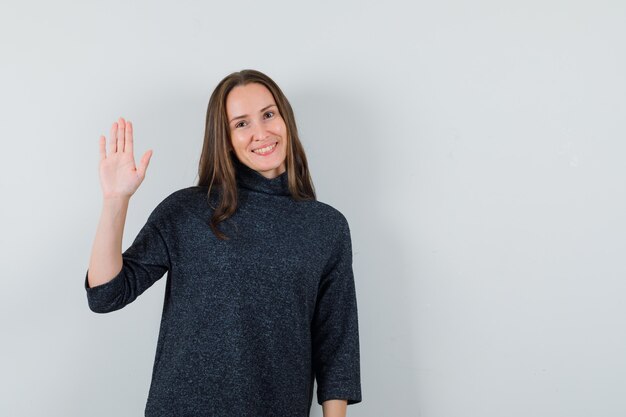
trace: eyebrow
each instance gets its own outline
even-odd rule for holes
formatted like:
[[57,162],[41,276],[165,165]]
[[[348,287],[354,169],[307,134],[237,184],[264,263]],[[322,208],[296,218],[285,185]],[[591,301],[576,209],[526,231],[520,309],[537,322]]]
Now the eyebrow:
[[[243,118],[248,117],[248,115],[243,115],[232,118],[229,122],[230,123],[231,123],[235,120]],[[274,104],[270,104],[261,109],[259,112],[262,112],[269,108],[273,106],[277,106]]]

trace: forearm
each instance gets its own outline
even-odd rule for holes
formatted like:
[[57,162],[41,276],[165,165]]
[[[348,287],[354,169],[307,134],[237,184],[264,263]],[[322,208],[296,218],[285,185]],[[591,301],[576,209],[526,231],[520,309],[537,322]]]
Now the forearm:
[[347,400],[337,399],[330,400],[324,401],[322,405],[323,409],[323,417],[345,417],[347,409]]
[[128,207],[129,200],[125,198],[117,199],[103,199],[102,211],[95,238],[93,245],[89,266],[88,279],[89,286],[92,287],[106,283],[116,276],[122,267],[122,251],[121,253],[123,231]]

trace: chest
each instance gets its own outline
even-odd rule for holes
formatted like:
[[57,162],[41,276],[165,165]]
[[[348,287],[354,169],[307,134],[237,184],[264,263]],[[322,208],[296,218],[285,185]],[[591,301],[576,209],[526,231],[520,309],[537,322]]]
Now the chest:
[[207,217],[199,215],[189,216],[182,222],[176,224],[169,235],[175,237],[169,241],[171,261],[170,294],[172,302],[184,302],[189,307],[216,305],[239,312],[243,309],[258,312],[266,310],[299,311],[303,314],[309,315],[314,306],[320,278],[330,255],[332,238],[319,227],[320,219],[309,212],[282,205],[271,209],[263,205],[244,205],[227,221],[220,223],[220,229],[230,238],[226,240],[217,239],[209,227]]

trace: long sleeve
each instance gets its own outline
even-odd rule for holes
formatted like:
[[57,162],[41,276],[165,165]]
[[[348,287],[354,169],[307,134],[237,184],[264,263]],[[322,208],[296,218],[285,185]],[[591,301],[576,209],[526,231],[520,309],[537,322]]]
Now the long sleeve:
[[357,306],[355,286],[352,265],[352,254],[350,230],[347,222],[342,214],[340,222],[339,234],[333,255],[320,281],[316,305],[311,327],[313,364],[317,383],[317,400],[320,405],[325,401],[331,399],[346,399],[350,405],[361,402],[360,361]]
[[138,234],[129,248],[122,254],[123,264],[121,271],[109,282],[90,288],[87,277],[88,269],[84,281],[89,308],[93,311],[99,313],[106,313],[120,309],[132,302],[148,288],[163,276],[171,267],[167,245],[154,220],[156,209]]

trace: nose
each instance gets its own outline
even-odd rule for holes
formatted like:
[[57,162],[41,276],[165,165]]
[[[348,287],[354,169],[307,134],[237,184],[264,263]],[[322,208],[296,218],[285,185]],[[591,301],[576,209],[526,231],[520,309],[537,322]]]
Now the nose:
[[262,123],[257,123],[253,132],[253,139],[257,141],[261,141],[267,138],[268,137],[268,133],[265,127]]

